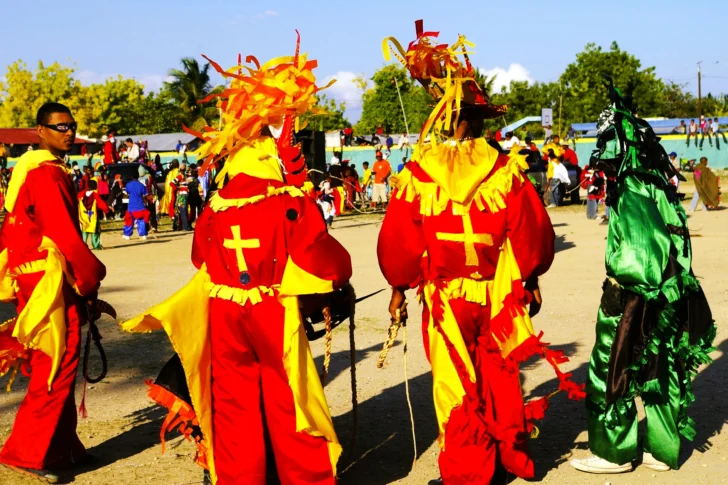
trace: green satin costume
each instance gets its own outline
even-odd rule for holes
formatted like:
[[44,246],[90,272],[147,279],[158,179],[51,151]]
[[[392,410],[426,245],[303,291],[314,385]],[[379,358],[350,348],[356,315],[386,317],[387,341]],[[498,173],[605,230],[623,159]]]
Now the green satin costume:
[[700,364],[709,363],[715,329],[707,302],[691,269],[692,254],[686,215],[673,187],[668,181],[672,173],[664,150],[648,124],[634,116],[617,89],[611,88],[612,104],[600,117],[598,125],[599,141],[591,162],[613,179],[608,188],[608,202],[611,207],[606,254],[607,279],[597,319],[596,342],[592,352],[586,389],[589,441],[592,453],[613,463],[622,464],[636,460],[639,450],[637,414],[634,398],[640,396],[644,405],[647,422],[646,434],[642,442],[643,449],[674,469],[678,467],[680,435],[691,440],[695,434],[694,422],[687,415],[687,408],[694,400],[691,382]]

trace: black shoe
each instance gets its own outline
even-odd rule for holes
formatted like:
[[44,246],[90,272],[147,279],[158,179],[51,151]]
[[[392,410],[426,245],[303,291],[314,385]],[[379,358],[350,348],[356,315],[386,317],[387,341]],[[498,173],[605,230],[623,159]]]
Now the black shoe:
[[443,480],[440,478],[437,479],[429,480],[428,485],[443,485]]
[[209,470],[204,470],[203,475],[203,485],[212,485],[212,481],[211,476]]
[[7,464],[2,464],[7,468],[25,476],[33,478],[53,484],[58,483],[59,479],[59,476],[47,470],[40,470],[28,468],[12,466]]

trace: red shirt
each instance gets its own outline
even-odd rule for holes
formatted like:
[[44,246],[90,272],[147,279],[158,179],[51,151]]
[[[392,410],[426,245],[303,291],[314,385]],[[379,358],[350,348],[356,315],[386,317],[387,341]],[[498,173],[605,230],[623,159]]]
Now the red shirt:
[[[334,288],[341,288],[351,277],[351,260],[348,253],[339,242],[327,233],[325,223],[314,200],[308,197],[293,197],[287,194],[265,198],[259,202],[215,212],[208,205],[196,223],[192,252],[192,261],[198,269],[205,262],[213,283],[248,289],[260,286],[272,287],[281,283],[283,274],[289,259],[306,272],[333,283]],[[217,194],[224,199],[236,199],[252,197],[266,193],[269,187],[277,188],[284,185],[279,182],[238,174]],[[227,247],[237,240],[250,247],[242,246],[242,261],[236,249]],[[246,268],[239,267],[242,262]]]
[[568,147],[566,147],[563,154],[563,161],[566,162],[571,162],[573,165],[578,166],[578,159],[577,155],[575,151]]
[[[380,267],[389,284],[395,287],[416,287],[421,281],[448,280],[461,277],[470,278],[476,271],[485,279],[493,279],[500,254],[500,247],[507,236],[510,240],[521,272],[522,280],[545,273],[553,261],[555,235],[548,215],[541,200],[530,182],[526,179],[521,183],[514,181],[506,200],[506,207],[496,212],[482,211],[473,203],[467,216],[474,234],[488,236],[491,240],[486,244],[474,244],[477,257],[477,266],[467,264],[465,243],[443,239],[441,234],[462,235],[467,231],[465,217],[453,215],[450,202],[447,208],[438,215],[421,215],[420,202],[416,195],[412,202],[407,202],[407,196],[392,197],[382,225],[377,249]],[[406,167],[415,178],[423,182],[433,182],[415,162],[409,162]],[[484,182],[499,168],[505,165],[509,157],[502,155],[496,165]],[[429,257],[423,261],[425,251]]]

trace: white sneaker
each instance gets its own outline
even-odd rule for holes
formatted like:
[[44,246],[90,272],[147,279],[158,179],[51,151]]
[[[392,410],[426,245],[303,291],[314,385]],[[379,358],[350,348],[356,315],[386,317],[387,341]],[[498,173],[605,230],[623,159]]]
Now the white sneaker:
[[643,452],[643,456],[641,464],[650,469],[656,471],[667,471],[672,470],[670,466],[656,459],[652,454],[647,452]]
[[147,236],[142,236],[141,235],[140,240],[145,241],[147,240]]
[[621,465],[610,462],[595,455],[590,455],[589,457],[582,459],[575,459],[570,460],[570,465],[577,470],[584,472],[598,474],[614,474],[628,472],[632,470],[632,464],[628,463]]
[[128,241],[130,240],[130,236],[122,235],[122,237],[123,239]]
[[546,207],[548,208],[554,208],[558,207],[554,204],[551,204]]

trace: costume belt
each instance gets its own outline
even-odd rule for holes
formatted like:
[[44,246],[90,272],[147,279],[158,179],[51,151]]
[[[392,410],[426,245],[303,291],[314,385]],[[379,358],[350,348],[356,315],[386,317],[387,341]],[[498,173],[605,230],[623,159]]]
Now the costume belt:
[[209,297],[222,299],[234,302],[241,306],[245,306],[249,302],[253,305],[263,302],[263,295],[271,296],[275,296],[277,292],[277,288],[271,288],[264,286],[260,286],[246,289],[219,284],[211,284],[209,287]]
[[493,279],[483,279],[479,280],[465,277],[461,277],[448,280],[436,280],[430,281],[426,284],[432,284],[441,291],[448,300],[457,299],[461,298],[469,302],[478,303],[482,305],[487,305],[493,290]]

